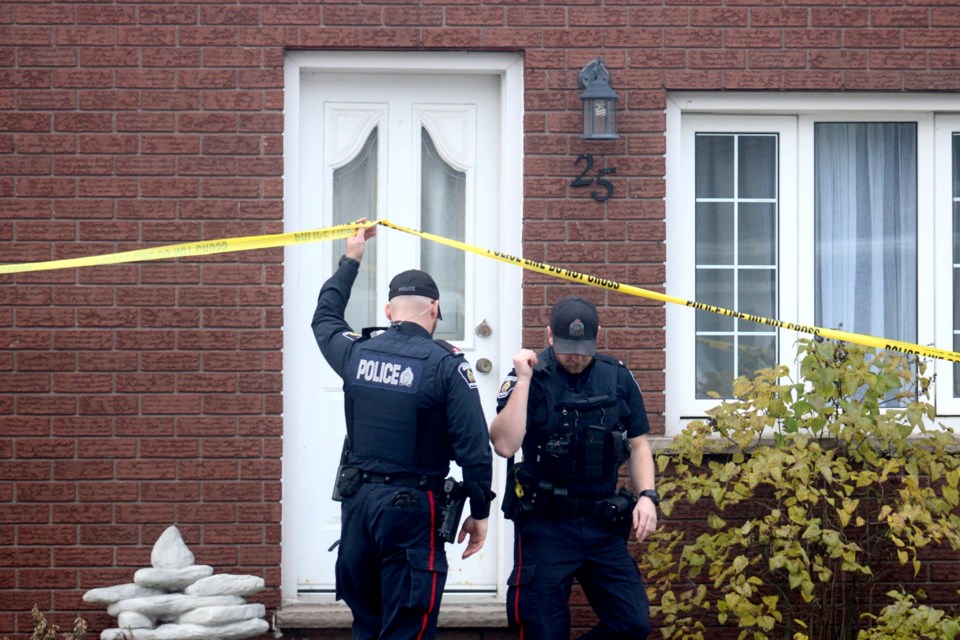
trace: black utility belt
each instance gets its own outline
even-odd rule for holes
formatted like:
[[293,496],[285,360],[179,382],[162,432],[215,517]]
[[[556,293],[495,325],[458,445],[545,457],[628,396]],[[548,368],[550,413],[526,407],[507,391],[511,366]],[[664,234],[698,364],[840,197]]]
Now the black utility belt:
[[564,488],[556,487],[546,490],[542,487],[530,487],[531,495],[531,510],[535,513],[543,513],[548,515],[589,517],[602,521],[615,521],[628,516],[632,519],[632,511],[638,499],[625,489],[616,494],[598,498],[581,498],[569,496]]
[[516,519],[525,513],[553,517],[587,517],[609,528],[618,529],[629,528],[632,524],[632,512],[639,499],[625,488],[610,496],[595,498],[570,497],[567,489],[545,481],[539,481],[526,471],[522,462],[514,465],[508,477],[507,491],[502,507],[508,519]]
[[444,482],[444,478],[432,477],[424,475],[390,474],[383,474],[356,470],[360,473],[359,480],[360,483],[368,483],[388,485],[407,488],[414,488],[431,491],[438,493],[443,492]]
[[552,512],[558,515],[580,516],[587,517],[599,517],[605,514],[609,509],[609,501],[613,496],[601,498],[582,498],[570,497],[561,490],[556,490],[551,494],[542,494],[539,501],[546,512]]
[[445,479],[419,474],[400,473],[396,474],[386,474],[364,471],[356,467],[342,466],[338,470],[338,475],[335,482],[336,488],[334,500],[351,497],[357,493],[362,484],[381,484],[389,486],[419,489],[439,493],[444,490]]
[[[415,474],[384,474],[369,472],[353,467],[341,467],[336,483],[337,495],[341,498],[349,498],[357,494],[362,484],[379,484],[390,487],[412,488],[437,493],[440,501],[440,523],[436,530],[437,537],[447,542],[455,542],[458,528],[467,496],[462,483],[451,477],[441,478]],[[395,501],[393,506],[401,506]],[[405,506],[409,506],[409,500]]]

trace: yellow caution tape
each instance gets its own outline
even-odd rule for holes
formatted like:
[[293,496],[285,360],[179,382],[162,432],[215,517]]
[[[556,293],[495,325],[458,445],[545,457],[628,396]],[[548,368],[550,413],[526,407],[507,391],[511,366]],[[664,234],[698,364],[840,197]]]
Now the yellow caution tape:
[[680,305],[752,322],[815,335],[829,339],[849,342],[910,355],[929,357],[960,363],[960,353],[901,341],[885,339],[867,335],[777,320],[684,299],[555,266],[470,245],[454,240],[412,229],[383,220],[379,224],[472,253],[522,267],[526,269],[567,280],[644,298]]
[[358,228],[373,226],[376,222],[348,223],[347,224],[300,232],[230,238],[170,245],[103,255],[49,261],[7,265],[0,265],[0,274],[9,274],[78,267],[110,265],[124,263],[202,256],[237,251],[243,251],[333,240],[348,237],[354,234]]
[[380,225],[468,252],[562,279],[653,300],[690,307],[699,310],[830,339],[849,342],[910,355],[960,362],[960,353],[901,341],[772,319],[684,299],[559,267],[467,244],[462,242],[395,224],[387,220],[346,224],[300,232],[222,239],[165,246],[97,256],[11,265],[0,265],[0,274],[6,274],[76,267],[94,266],[206,255],[326,241],[350,237],[360,228]]

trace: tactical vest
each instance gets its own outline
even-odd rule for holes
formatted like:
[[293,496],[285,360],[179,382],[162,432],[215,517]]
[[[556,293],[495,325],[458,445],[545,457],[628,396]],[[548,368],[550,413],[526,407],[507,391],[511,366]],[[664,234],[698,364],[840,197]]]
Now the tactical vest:
[[392,329],[372,339],[363,339],[353,354],[345,387],[345,409],[347,432],[351,445],[351,458],[366,466],[379,460],[391,467],[403,467],[411,472],[432,475],[447,473],[452,455],[443,403],[442,381],[435,376],[440,359],[452,355],[434,344]]
[[523,441],[524,465],[535,478],[562,487],[573,487],[572,493],[604,494],[614,492],[619,467],[625,460],[625,432],[620,423],[620,410],[617,394],[619,362],[606,356],[596,355],[586,386],[579,393],[571,390],[560,373],[534,371],[533,380],[543,392],[546,408],[547,422],[528,431]]

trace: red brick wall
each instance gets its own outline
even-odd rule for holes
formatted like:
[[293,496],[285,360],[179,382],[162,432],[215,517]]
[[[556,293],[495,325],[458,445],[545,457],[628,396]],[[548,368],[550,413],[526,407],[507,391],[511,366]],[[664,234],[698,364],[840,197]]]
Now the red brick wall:
[[[522,51],[525,57],[524,255],[647,288],[662,289],[664,278],[664,105],[667,90],[955,91],[960,88],[960,11],[953,0],[732,0],[725,2],[662,0],[551,3],[460,0],[229,2],[37,2],[0,3],[0,262],[42,261],[201,239],[279,232],[282,228],[283,53],[285,49],[453,49]],[[149,563],[150,546],[165,526],[177,523],[200,561],[224,570],[263,574],[270,588],[261,598],[270,606],[278,605],[280,520],[282,251],[274,250],[165,262],[0,276],[0,634],[25,634],[34,602],[65,627],[79,609],[101,628],[110,620],[98,609],[83,607],[78,598],[88,588],[129,580],[134,569]],[[597,291],[607,329],[605,348],[625,358],[641,378],[656,431],[663,431],[663,306]],[[621,97],[619,141],[582,143],[576,80],[583,63],[603,55]],[[575,156],[585,150],[616,170],[616,197],[601,205],[569,186]],[[545,277],[526,275],[524,345],[540,345],[547,305],[569,288]]]

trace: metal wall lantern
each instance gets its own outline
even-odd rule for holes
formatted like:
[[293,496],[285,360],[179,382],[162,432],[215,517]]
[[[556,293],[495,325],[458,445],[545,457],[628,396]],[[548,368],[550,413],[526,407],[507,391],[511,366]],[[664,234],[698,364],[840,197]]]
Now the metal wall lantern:
[[595,140],[619,139],[616,127],[616,106],[620,96],[610,87],[610,74],[601,59],[597,58],[586,65],[580,72],[580,88],[583,90],[579,97],[583,102],[583,130],[582,139]]

